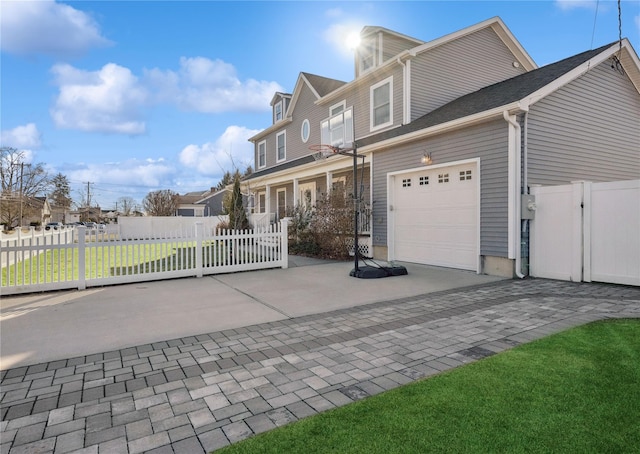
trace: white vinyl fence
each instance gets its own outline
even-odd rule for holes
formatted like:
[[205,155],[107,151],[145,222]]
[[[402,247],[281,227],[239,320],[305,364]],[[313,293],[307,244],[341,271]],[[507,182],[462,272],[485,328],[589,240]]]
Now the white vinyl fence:
[[2,265],[0,295],[6,295],[75,288],[82,289],[89,287],[187,277],[271,268],[288,268],[287,222],[283,222],[267,227],[244,231],[218,230],[210,234],[198,223],[192,231],[163,237],[131,240],[122,239],[117,235],[79,227],[60,232],[56,241],[47,240],[45,236],[23,237],[21,241],[3,241],[0,247],[0,257]]
[[535,197],[536,208],[535,217],[531,225],[531,276],[581,282],[595,281],[631,285],[640,285],[640,180],[597,183],[577,182],[570,185],[539,187],[532,187],[531,192]]

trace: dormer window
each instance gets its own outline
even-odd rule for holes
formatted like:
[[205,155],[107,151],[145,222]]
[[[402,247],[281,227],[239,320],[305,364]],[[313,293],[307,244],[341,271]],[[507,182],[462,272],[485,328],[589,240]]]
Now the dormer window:
[[283,101],[281,100],[274,105],[274,123],[279,121],[283,119]]
[[371,39],[361,43],[360,58],[360,73],[364,72],[371,68],[375,65],[375,40]]

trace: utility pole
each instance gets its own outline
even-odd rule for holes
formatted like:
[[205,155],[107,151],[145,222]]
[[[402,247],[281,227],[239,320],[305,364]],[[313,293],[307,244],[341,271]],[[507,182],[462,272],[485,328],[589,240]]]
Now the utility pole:
[[87,182],[87,207],[90,207],[91,205],[91,201],[90,186],[91,182]]
[[19,211],[20,219],[20,226],[18,227],[22,227],[23,217],[23,180],[24,162],[21,162],[20,181],[20,213]]

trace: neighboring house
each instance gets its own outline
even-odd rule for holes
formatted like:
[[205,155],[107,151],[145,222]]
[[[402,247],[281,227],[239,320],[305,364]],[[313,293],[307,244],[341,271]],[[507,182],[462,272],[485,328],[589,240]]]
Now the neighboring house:
[[51,207],[46,197],[42,196],[37,196],[35,197],[25,197],[24,200],[22,225],[32,225],[43,226],[51,220]]
[[69,216],[70,210],[69,208],[55,206],[51,206],[51,217],[49,222],[57,222],[68,223],[67,220]]
[[[355,146],[364,160],[364,201],[370,217],[364,237],[375,258],[428,264],[507,276],[521,273],[528,249],[528,221],[521,214],[521,195],[528,194],[530,185],[558,185],[577,180],[604,181],[640,179],[640,61],[626,38],[539,68],[499,18],[491,19],[427,43],[380,27],[364,27],[355,57],[355,79],[347,83],[301,72],[292,95],[276,94],[273,100],[274,124],[254,136],[256,172],[244,180],[245,188],[255,196],[255,210],[283,217],[288,208],[336,190],[349,192],[352,158],[338,155],[317,162],[308,146],[321,143],[345,147]],[[276,115],[275,105],[287,107],[283,116]]]
[[182,216],[201,217],[205,216],[205,207],[196,203],[208,194],[212,193],[213,187],[212,190],[191,192],[178,196],[178,207],[176,211],[176,216]]
[[76,222],[102,222],[102,209],[97,206],[95,207],[82,207],[77,210],[71,211],[66,214],[65,223],[70,224]]
[[[179,205],[176,213],[179,216],[190,216],[197,217],[220,216],[225,214],[223,203],[226,196],[231,193],[231,188],[225,188],[220,190],[212,187],[211,190],[194,192],[179,196]],[[243,195],[243,202],[245,207],[248,207],[248,201],[249,199],[247,195]]]

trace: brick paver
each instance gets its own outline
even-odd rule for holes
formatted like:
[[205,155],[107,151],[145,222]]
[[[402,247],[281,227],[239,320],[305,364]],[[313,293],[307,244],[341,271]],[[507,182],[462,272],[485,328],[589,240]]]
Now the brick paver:
[[640,317],[640,288],[634,287],[528,279],[502,282],[418,296],[269,323],[182,338],[2,371],[0,395],[0,452],[11,454],[22,452],[101,452],[128,453],[147,452],[188,453],[209,452],[248,437],[336,407],[341,406],[580,324],[605,318]]

